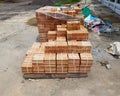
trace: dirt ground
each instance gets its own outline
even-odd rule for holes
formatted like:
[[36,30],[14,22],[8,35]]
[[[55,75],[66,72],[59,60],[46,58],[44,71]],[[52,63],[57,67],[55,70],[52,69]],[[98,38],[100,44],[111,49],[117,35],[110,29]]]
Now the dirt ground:
[[[103,50],[107,48],[109,44],[115,41],[120,41],[120,32],[114,33],[112,33],[112,35],[107,34],[106,36],[99,36],[97,33],[91,32],[89,38],[93,46],[92,51],[92,53],[94,57],[94,64],[92,68],[92,71],[89,73],[87,78],[77,78],[55,79],[51,79],[29,80],[25,80],[22,76],[21,69],[21,65],[24,59],[26,51],[27,51],[36,40],[38,33],[37,27],[33,26],[26,25],[27,20],[33,17],[35,17],[35,10],[41,6],[32,6],[27,3],[29,2],[25,3],[5,4],[0,4],[0,74],[0,92],[1,96],[120,96],[120,90],[119,92],[120,86],[120,59],[117,59],[106,52]],[[120,27],[120,23],[119,19],[116,20],[115,18],[120,18],[120,16],[116,14],[109,9],[105,7],[101,4],[97,2],[97,4],[93,4],[90,6],[93,10],[95,15],[100,16],[104,15],[103,19],[107,20],[111,20],[111,22],[116,28]],[[112,69],[108,70],[99,63],[102,61],[107,61],[112,65]],[[109,13],[109,18],[107,18],[108,14],[106,13]]]

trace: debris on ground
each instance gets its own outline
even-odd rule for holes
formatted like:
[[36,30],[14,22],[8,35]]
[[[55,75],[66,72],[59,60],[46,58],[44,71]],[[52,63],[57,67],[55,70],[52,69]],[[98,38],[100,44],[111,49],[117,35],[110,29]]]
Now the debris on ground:
[[119,31],[118,29],[113,28],[112,24],[110,22],[106,22],[101,19],[97,17],[92,15],[92,9],[91,11],[88,7],[84,7],[86,8],[83,8],[82,13],[84,15],[84,19],[85,25],[88,29],[94,30],[93,31],[98,33],[100,35],[102,33],[109,33]]
[[110,65],[108,61],[100,61],[101,66],[105,66],[108,70],[112,68],[111,63]]
[[120,42],[115,42],[111,44],[110,45],[107,49],[106,52],[107,52],[113,55],[117,55],[120,56]]
[[106,64],[106,67],[108,70],[112,68],[111,64]]
[[92,15],[92,9],[91,11],[88,7],[84,7],[83,9],[82,7],[82,13],[84,16],[84,18],[88,17],[91,13]]

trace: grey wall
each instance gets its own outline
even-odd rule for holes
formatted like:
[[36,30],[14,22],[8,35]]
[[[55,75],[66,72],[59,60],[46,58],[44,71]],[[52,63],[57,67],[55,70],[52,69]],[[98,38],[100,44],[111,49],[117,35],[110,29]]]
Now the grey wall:
[[120,4],[117,3],[117,0],[114,1],[116,2],[112,2],[109,0],[98,0],[101,2],[105,5],[110,8],[118,14],[120,15]]

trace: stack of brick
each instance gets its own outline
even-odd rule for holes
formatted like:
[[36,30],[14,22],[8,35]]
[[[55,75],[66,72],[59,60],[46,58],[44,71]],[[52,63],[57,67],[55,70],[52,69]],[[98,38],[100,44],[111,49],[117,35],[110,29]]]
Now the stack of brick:
[[68,41],[68,52],[71,53],[86,53],[84,52],[89,53],[91,52],[91,48],[92,46],[90,42],[88,41]]
[[56,31],[48,31],[48,41],[52,41],[56,40],[57,35]]
[[68,59],[69,57],[68,62],[68,73],[79,73],[80,71],[80,59],[78,54],[70,53],[72,54],[68,54]]
[[74,7],[74,9],[76,12],[76,14],[80,14],[78,13],[82,12],[82,8],[78,7]]
[[58,53],[57,56],[57,73],[67,73],[68,71],[68,58],[67,54],[63,53]]
[[[42,73],[52,73],[50,74],[55,73],[53,74],[58,73],[62,73],[60,74],[65,73],[89,73],[93,64],[93,59],[91,53],[85,53],[87,52],[79,53],[76,52],[75,54],[74,52],[68,53],[64,51],[63,53],[62,51],[60,52],[59,50],[63,50],[64,48],[62,49],[62,46],[61,49],[57,48],[60,49],[55,51],[57,52],[47,52],[35,53],[33,50],[30,54],[26,53],[27,54],[25,59],[22,65],[22,70],[23,74],[28,74],[33,73],[31,74]],[[41,49],[44,45],[46,48],[46,44],[41,44],[41,47],[38,48]]]
[[[29,73],[35,74],[39,73],[40,74],[58,74],[58,73],[62,74],[66,73],[65,74],[77,73],[75,74],[82,73],[89,73],[93,64],[93,59],[91,53],[91,48],[92,48],[91,44],[88,40],[89,33],[88,32],[86,28],[82,25],[80,21],[67,21],[66,23],[44,14],[41,14],[41,12],[37,11],[36,15],[38,20],[38,24],[39,32],[41,37],[40,41],[42,42],[34,43],[31,48],[27,51],[25,59],[22,65],[22,70],[23,74],[31,74]],[[76,14],[80,12],[82,10],[78,8],[74,8],[74,10],[64,11],[64,13],[69,14],[75,16],[74,14]],[[52,8],[54,9],[49,9],[49,12],[56,12],[56,9]],[[41,10],[47,10],[45,9],[38,9]],[[43,41],[47,41],[48,42],[43,42]]]
[[91,54],[92,53],[82,53],[80,54],[81,60],[80,69],[80,73],[84,73],[87,72],[87,73],[91,71],[91,68],[93,64],[93,58]]
[[[71,16],[78,17],[79,20],[79,17],[77,16],[81,16],[77,14],[80,12],[81,12],[81,8],[76,7],[72,10],[71,9],[67,10],[57,10],[57,8],[41,8],[36,11],[36,17],[38,26],[38,30],[40,35],[40,42],[47,42],[49,40],[48,35],[48,31],[55,31],[57,29],[57,25],[66,24],[66,20],[58,19],[54,18],[58,15],[58,16],[60,15],[56,13],[64,13]],[[53,17],[50,16],[51,14],[52,16]],[[61,16],[60,18],[62,18]],[[62,30],[61,28],[60,30]]]
[[62,11],[62,12],[68,15],[75,16],[77,15],[75,10],[66,10]]
[[52,31],[56,30],[56,26],[60,24],[64,24],[67,22],[64,20],[59,20],[52,17],[41,12],[40,11],[40,10],[44,11],[45,10],[45,11],[56,12],[57,10],[56,9],[52,9],[52,8],[48,10],[48,9],[43,9],[41,8],[37,10],[36,13],[36,17],[38,26],[38,30],[40,35],[40,42],[47,42],[48,41],[47,36],[48,31]]
[[43,73],[45,71],[44,66],[44,54],[35,54],[33,57],[32,61],[33,69],[33,73]]
[[45,54],[44,60],[45,72],[46,73],[56,73],[56,54],[50,54],[52,53],[48,54]]
[[52,41],[50,42],[46,42],[45,51],[47,53],[67,53],[68,49],[68,45],[67,42],[60,42]]
[[67,21],[67,29],[70,30],[80,30],[80,21]]
[[22,72],[23,74],[28,73],[33,73],[32,58],[32,56],[28,56],[30,57],[26,56],[25,60],[23,61],[22,68]]
[[53,41],[57,40],[58,37],[62,37],[68,40],[69,41],[73,40],[82,41],[87,41],[88,39],[89,32],[88,31],[84,26],[80,24],[80,21],[67,21],[67,25],[57,25],[57,29],[56,30],[58,31],[48,31],[48,41]]
[[81,40],[79,41],[86,40],[84,41],[88,40],[88,30],[87,32],[86,28],[84,28],[81,24],[80,26],[80,21],[68,21],[67,24],[67,30],[68,28],[67,35],[67,39],[70,40]]

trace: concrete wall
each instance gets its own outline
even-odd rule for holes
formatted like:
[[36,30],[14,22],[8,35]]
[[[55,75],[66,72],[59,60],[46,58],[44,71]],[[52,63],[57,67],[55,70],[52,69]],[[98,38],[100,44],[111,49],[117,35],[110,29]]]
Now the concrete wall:
[[112,2],[109,0],[98,0],[101,2],[105,5],[110,8],[118,14],[120,15],[120,3],[117,3],[117,0],[114,1],[116,2]]

